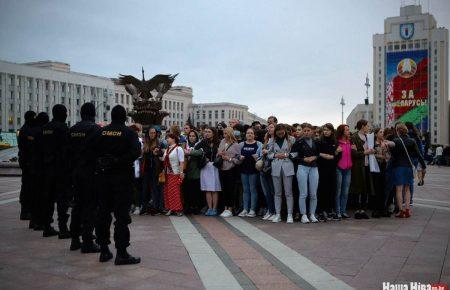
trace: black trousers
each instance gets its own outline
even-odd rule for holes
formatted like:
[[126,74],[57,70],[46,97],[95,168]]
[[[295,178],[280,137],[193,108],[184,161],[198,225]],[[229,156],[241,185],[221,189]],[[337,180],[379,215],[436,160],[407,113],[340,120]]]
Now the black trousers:
[[50,226],[53,221],[54,205],[56,201],[57,208],[58,224],[59,230],[67,230],[67,223],[69,216],[68,211],[71,200],[72,200],[71,191],[69,187],[68,176],[62,176],[52,173],[45,172],[44,177],[44,181],[45,183],[43,196],[44,202],[43,211],[44,209],[43,218],[43,226]]
[[204,196],[201,191],[200,186],[200,179],[189,179],[185,178],[183,182],[184,207],[186,211],[198,211],[202,209],[203,205]]
[[95,176],[95,181],[99,195],[98,200],[99,204],[96,225],[97,243],[101,246],[110,245],[110,229],[112,221],[111,213],[113,213],[115,218],[114,227],[114,235],[115,247],[118,249],[124,249],[129,246],[130,236],[130,232],[128,226],[131,222],[131,219],[129,211],[133,197],[133,178],[132,174],[126,173],[121,174],[100,174]]
[[372,177],[369,166],[365,166],[364,171],[365,169],[365,188],[364,192],[363,192],[357,196],[357,209],[360,210],[367,210],[369,200],[369,196],[373,194],[373,190]]
[[31,173],[32,177],[31,206],[31,220],[34,224],[39,225],[44,225],[44,215],[46,206],[44,198],[45,184],[45,180],[42,171],[36,169],[32,169]]
[[236,208],[236,202],[235,204],[237,192],[237,180],[239,177],[237,174],[236,168],[233,168],[229,170],[220,170],[219,173],[222,190],[221,195],[223,206]]
[[24,166],[22,169],[21,185],[20,196],[19,196],[21,207],[21,214],[29,215],[31,212],[33,193],[33,179],[31,170],[28,166]]
[[380,163],[379,164],[380,172],[378,173],[372,173],[372,177],[374,188],[374,195],[372,207],[374,211],[383,211],[385,208],[386,185],[386,164]]
[[94,184],[94,173],[87,170],[84,172],[75,172],[73,180],[74,188],[74,205],[72,209],[71,216],[70,230],[72,238],[77,238],[81,236],[84,243],[90,243],[93,239],[93,232],[98,201],[95,195]]
[[328,165],[318,166],[319,177],[319,181],[317,195],[317,212],[320,213],[326,211],[327,213],[332,212],[335,206],[336,186],[336,167],[330,164],[326,164]]

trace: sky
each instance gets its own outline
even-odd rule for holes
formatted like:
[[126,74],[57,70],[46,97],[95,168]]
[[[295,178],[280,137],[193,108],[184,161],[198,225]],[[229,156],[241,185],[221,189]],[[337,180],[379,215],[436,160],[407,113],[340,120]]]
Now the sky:
[[[344,110],[345,117],[365,98],[365,78],[367,72],[372,84],[372,34],[384,32],[384,18],[399,15],[401,3],[414,4],[420,0],[237,0],[166,0],[118,1],[98,0],[94,1],[40,0],[0,0],[0,59],[19,63],[43,60],[51,60],[69,63],[72,71],[116,78],[119,73],[140,76],[143,65],[147,78],[159,73],[180,73],[173,84],[193,87],[194,102],[231,102],[247,105],[249,110],[264,118],[275,114],[282,123],[306,122],[318,125],[328,122],[339,124],[341,117],[340,99],[343,95],[346,102]],[[450,0],[422,0],[422,10],[435,16],[439,26],[450,28]],[[370,88],[369,99],[373,95]]]

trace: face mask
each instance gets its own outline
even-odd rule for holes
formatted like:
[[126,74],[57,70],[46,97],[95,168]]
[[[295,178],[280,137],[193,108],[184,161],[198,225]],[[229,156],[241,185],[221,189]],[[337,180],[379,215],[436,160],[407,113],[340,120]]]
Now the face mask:
[[233,130],[233,135],[236,137],[240,137],[241,132],[236,130],[234,132]]

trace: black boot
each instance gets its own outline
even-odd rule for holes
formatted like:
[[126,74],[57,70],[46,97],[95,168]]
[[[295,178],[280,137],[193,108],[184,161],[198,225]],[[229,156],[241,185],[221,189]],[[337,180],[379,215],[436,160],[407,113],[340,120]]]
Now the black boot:
[[106,262],[112,259],[113,257],[113,255],[109,249],[110,248],[106,245],[107,246],[101,246],[100,249],[100,253],[99,262]]
[[43,233],[43,237],[48,237],[55,236],[59,234],[59,232],[54,229],[54,228],[50,226],[45,226],[47,227],[44,227]]
[[58,237],[60,239],[66,239],[71,238],[71,235],[66,225],[64,224],[60,225],[59,226],[59,231],[60,229]]
[[127,265],[136,264],[140,263],[141,260],[140,257],[134,257],[129,254],[126,250],[127,249],[118,249],[115,261],[115,265]]
[[79,238],[77,237],[72,237],[71,245],[70,246],[70,250],[72,251],[76,251],[80,249],[81,247],[81,243]]
[[89,242],[84,242],[84,240],[81,246],[81,253],[99,253],[100,251],[100,247],[95,243],[91,241]]
[[34,229],[35,225],[35,223],[31,220],[30,219],[29,226],[28,225],[29,229]]
[[41,231],[45,228],[43,226],[39,224],[35,224],[34,227],[34,231]]
[[27,212],[22,210],[20,214],[20,220],[30,220],[31,218],[31,214],[30,214]]

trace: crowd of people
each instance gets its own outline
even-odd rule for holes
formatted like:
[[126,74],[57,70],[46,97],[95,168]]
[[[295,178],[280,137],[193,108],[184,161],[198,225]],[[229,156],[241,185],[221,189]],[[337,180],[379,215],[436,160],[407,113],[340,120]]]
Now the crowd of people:
[[182,129],[176,125],[171,126],[165,135],[155,126],[144,133],[139,126],[133,126],[141,137],[143,152],[142,157],[135,161],[135,197],[131,211],[135,214],[167,215],[200,214],[227,218],[234,215],[253,218],[260,215],[265,220],[277,223],[285,219],[288,224],[298,220],[303,223],[346,219],[350,217],[347,204],[355,208],[354,219],[369,219],[367,211],[371,209],[373,218],[388,217],[394,213],[399,218],[410,217],[415,173],[419,175],[418,186],[424,185],[426,166],[423,156],[424,146],[419,130],[410,123],[397,123],[394,128],[371,128],[366,120],[359,120],[353,134],[347,125],[343,124],[335,128],[329,123],[316,127],[308,123],[288,125],[278,123],[276,117],[270,116],[266,127],[256,121],[249,125],[245,125],[234,119],[227,124],[221,123],[214,127],[204,125],[196,129],[188,123]]
[[[86,102],[81,109],[81,121],[70,128],[66,126],[67,110],[63,105],[55,105],[52,110],[53,118],[50,122],[47,113],[25,113],[25,123],[19,134],[19,162],[22,169],[21,219],[30,221],[29,228],[43,232],[44,238],[57,235],[60,239],[71,238],[70,250],[80,250],[84,253],[100,253],[100,263],[114,258],[108,247],[110,240],[111,213],[114,213],[114,239],[117,252],[115,265],[140,263],[140,258],[131,256],[126,250],[129,245],[131,215],[195,215],[254,218],[259,216],[266,221],[276,223],[284,221],[290,224],[297,220],[304,224],[339,220],[348,218],[363,219],[387,217],[409,218],[412,213],[410,208],[414,190],[414,174],[418,176],[418,187],[424,184],[426,168],[423,156],[425,148],[419,130],[410,123],[399,122],[392,128],[371,128],[367,120],[359,120],[354,131],[343,123],[336,128],[329,123],[317,127],[307,123],[287,125],[279,123],[275,116],[269,117],[267,126],[255,121],[250,125],[242,124],[236,119],[213,127],[205,125],[195,129],[189,122],[182,129],[175,124],[163,133],[158,125],[144,128],[139,124],[125,126],[126,112],[122,106],[115,106],[111,111],[112,123],[104,127],[95,124],[95,106]],[[55,203],[57,210],[59,232],[52,227]],[[71,210],[70,227],[68,226],[70,206]],[[352,215],[347,208],[354,208]]]

